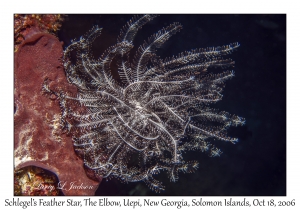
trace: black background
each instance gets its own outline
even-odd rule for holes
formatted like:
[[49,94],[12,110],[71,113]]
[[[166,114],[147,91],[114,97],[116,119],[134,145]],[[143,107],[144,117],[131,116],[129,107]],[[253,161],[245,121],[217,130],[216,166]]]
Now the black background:
[[[235,70],[235,77],[227,82],[223,94],[223,100],[213,106],[219,109],[246,118],[246,125],[229,130],[229,136],[239,138],[239,142],[235,145],[227,142],[215,142],[223,152],[220,158],[212,158],[201,152],[193,152],[186,155],[187,158],[199,161],[199,169],[193,174],[179,174],[179,179],[177,183],[170,182],[166,174],[162,173],[155,177],[165,184],[165,191],[158,194],[150,190],[143,182],[133,183],[121,183],[116,179],[102,181],[95,195],[175,195],[214,196],[218,195],[227,196],[269,196],[286,195],[286,15],[282,14],[254,15],[249,14],[219,15],[178,14],[174,15],[161,15],[146,25],[138,32],[134,43],[135,49],[152,34],[174,22],[180,22],[184,28],[178,33],[171,37],[163,47],[156,52],[163,58],[176,55],[180,52],[198,48],[226,45],[235,42],[239,42],[241,46],[237,50],[227,57],[232,58],[236,63],[234,68],[229,68]],[[120,30],[133,15],[73,15],[69,14],[66,18],[58,35],[60,40],[64,42],[64,48],[70,44],[71,39],[77,39],[95,25],[103,28],[101,36],[97,38],[93,46],[94,56],[99,57],[107,47],[115,44]]]

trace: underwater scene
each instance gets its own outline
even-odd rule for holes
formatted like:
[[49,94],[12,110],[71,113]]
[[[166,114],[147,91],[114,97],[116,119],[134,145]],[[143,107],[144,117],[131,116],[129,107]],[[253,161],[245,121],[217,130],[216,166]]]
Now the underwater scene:
[[280,14],[257,15],[247,14],[155,14],[138,15],[96,14],[80,15],[14,14],[14,23],[14,191],[15,195],[43,195],[152,196],[286,196],[286,15]]

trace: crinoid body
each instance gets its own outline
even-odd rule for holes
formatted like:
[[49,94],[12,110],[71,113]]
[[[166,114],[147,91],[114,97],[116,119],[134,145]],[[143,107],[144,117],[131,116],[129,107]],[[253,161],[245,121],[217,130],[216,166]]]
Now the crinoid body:
[[[116,44],[108,48],[99,59],[95,59],[90,55],[91,43],[100,35],[101,29],[95,26],[77,41],[73,41],[71,45],[66,48],[64,55],[66,72],[69,82],[77,86],[79,92],[77,96],[71,96],[66,93],[60,96],[63,109],[62,120],[73,135],[74,146],[79,155],[83,157],[86,168],[97,176],[105,177],[116,177],[125,182],[144,181],[152,190],[159,191],[164,189],[163,185],[153,177],[162,170],[168,173],[171,181],[177,181],[179,172],[193,172],[198,166],[197,161],[184,161],[183,152],[191,150],[198,150],[207,152],[211,156],[219,156],[221,151],[210,143],[212,139],[235,143],[238,139],[227,137],[226,130],[231,126],[236,126],[244,124],[243,118],[210,108],[209,104],[219,101],[222,97],[221,92],[224,86],[224,82],[234,76],[233,70],[217,74],[206,73],[209,67],[231,67],[235,63],[230,59],[221,58],[230,53],[240,45],[236,43],[225,46],[192,50],[171,58],[161,59],[155,53],[156,49],[160,47],[173,35],[183,27],[178,23],[174,23],[152,35],[145,43],[138,48],[134,57],[130,58],[129,53],[133,46],[133,40],[139,29],[148,22],[157,16],[155,15],[134,16],[121,31]],[[112,61],[117,64],[121,82],[117,82],[112,75]],[[72,62],[71,55],[76,52],[76,63]],[[70,107],[81,107],[81,111],[77,108]]]

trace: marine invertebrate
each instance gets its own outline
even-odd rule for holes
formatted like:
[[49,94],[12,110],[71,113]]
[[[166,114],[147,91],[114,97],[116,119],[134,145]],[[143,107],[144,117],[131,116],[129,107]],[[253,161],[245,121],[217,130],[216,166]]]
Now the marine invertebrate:
[[25,15],[19,14],[15,14],[14,17],[14,37],[15,51],[19,50],[18,49],[19,44],[20,44],[27,38],[25,37],[35,32],[41,32],[50,33],[54,34],[61,27],[61,23],[63,20],[63,16],[65,15],[55,14],[23,14]]
[[51,172],[38,167],[33,166],[29,166],[21,169],[17,171],[15,171],[14,184],[14,195],[20,196],[21,195],[34,196],[32,195],[52,196],[59,195],[59,191],[57,187],[58,183],[58,180],[56,176],[52,173]]
[[[30,36],[27,36],[15,54],[14,83],[14,101],[15,105],[14,122],[14,167],[16,171],[27,166],[35,166],[43,168],[55,173],[58,177],[60,182],[66,184],[62,190],[65,195],[93,195],[99,183],[88,178],[82,166],[83,162],[75,153],[73,147],[71,138],[61,129],[59,121],[61,112],[57,96],[45,93],[43,89],[43,85],[46,79],[50,88],[75,94],[78,90],[75,86],[68,83],[63,69],[62,58],[63,52],[62,45],[56,37],[47,33],[38,32],[34,31]],[[94,187],[91,189],[70,189],[70,182],[82,183]]]
[[[183,27],[178,23],[174,23],[152,35],[144,44],[140,46],[132,60],[129,53],[133,46],[134,37],[142,26],[153,19],[157,15],[145,15],[132,18],[121,31],[116,44],[108,48],[99,59],[94,59],[91,55],[91,46],[95,38],[99,36],[102,29],[95,26],[77,41],[73,41],[71,45],[67,47],[64,53],[65,63],[64,65],[68,81],[78,87],[78,92],[76,96],[65,93],[60,95],[63,106],[62,123],[73,135],[74,147],[78,154],[83,157],[85,166],[96,177],[116,177],[125,182],[144,181],[152,190],[159,191],[164,189],[163,185],[153,177],[163,170],[168,172],[171,181],[177,181],[179,172],[193,172],[198,166],[197,161],[185,161],[183,155],[186,150],[200,150],[204,152],[208,152],[210,156],[219,156],[221,150],[212,145],[211,140],[215,139],[235,143],[238,139],[228,137],[225,131],[231,126],[236,126],[245,124],[243,118],[210,108],[209,104],[221,101],[224,82],[234,76],[233,70],[217,74],[206,73],[209,67],[230,67],[235,63],[230,59],[225,59],[221,57],[230,53],[239,46],[237,42],[226,46],[198,49],[182,53],[175,57],[164,59],[159,58],[155,53],[156,49],[160,47],[173,35]],[[119,83],[112,75],[112,63],[116,63],[121,80]],[[73,53],[77,54],[75,63],[72,58]],[[75,104],[81,109],[71,108]]]

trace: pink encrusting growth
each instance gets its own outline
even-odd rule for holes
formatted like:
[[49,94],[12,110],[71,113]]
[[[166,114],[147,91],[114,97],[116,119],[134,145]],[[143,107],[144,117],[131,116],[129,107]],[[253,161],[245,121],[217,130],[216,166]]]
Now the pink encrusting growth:
[[[33,29],[33,32],[19,47],[15,55],[14,86],[14,100],[15,104],[14,125],[15,171],[26,166],[37,166],[54,172],[58,177],[61,184],[65,183],[62,190],[65,195],[94,195],[100,180],[95,181],[88,178],[83,167],[83,161],[75,155],[71,137],[64,131],[61,125],[61,110],[58,95],[45,91],[45,82],[50,89],[76,94],[78,89],[73,85],[67,82],[62,63],[62,45],[56,37],[47,33],[43,33]],[[73,181],[73,186],[78,185],[83,187],[76,188],[70,186]]]

